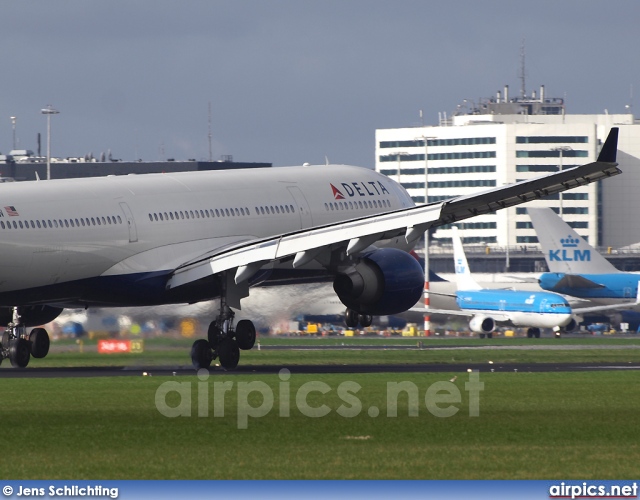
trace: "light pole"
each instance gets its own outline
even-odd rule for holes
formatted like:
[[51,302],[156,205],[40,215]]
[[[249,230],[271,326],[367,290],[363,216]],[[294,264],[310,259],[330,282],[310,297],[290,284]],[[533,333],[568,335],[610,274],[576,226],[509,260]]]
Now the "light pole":
[[396,152],[397,162],[397,180],[398,184],[402,185],[401,180],[401,169],[402,155],[406,155],[408,153],[404,152]]
[[[552,151],[559,151],[559,168],[560,173],[563,169],[563,151],[572,151],[572,148],[568,146],[560,146],[562,147],[552,148]],[[559,192],[559,215],[561,219],[563,216],[563,194]]]
[[11,119],[12,127],[12,149],[16,151],[16,123],[17,117],[15,116],[11,116],[10,119]]
[[[429,240],[428,229],[424,234],[424,266],[425,282],[423,294],[424,304],[425,309],[429,309],[430,302],[429,299]],[[424,167],[425,171],[424,200],[425,205],[429,203],[428,198],[428,141],[437,138],[430,136],[422,136],[415,139],[424,141],[424,160],[425,162]],[[424,336],[430,336],[430,314],[425,311],[424,320]]]
[[55,114],[59,114],[59,111],[54,108],[50,104],[45,108],[41,109],[41,113],[47,116],[47,180],[51,179],[50,161],[51,157],[50,145],[51,141],[51,130],[50,121],[51,115]]

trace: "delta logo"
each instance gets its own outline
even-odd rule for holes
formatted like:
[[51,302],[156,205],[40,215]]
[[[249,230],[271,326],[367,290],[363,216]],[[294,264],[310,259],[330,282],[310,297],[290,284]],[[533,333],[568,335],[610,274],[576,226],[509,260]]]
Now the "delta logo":
[[359,181],[349,183],[344,182],[340,184],[341,190],[330,182],[330,187],[335,200],[343,200],[347,198],[352,198],[357,196],[362,197],[373,196],[385,194],[389,195],[390,194],[387,188],[379,181],[371,181],[367,182]]

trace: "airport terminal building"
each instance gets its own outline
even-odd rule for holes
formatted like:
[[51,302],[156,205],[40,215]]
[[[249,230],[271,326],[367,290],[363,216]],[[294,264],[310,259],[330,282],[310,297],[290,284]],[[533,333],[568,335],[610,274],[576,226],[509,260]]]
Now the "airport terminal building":
[[[546,97],[544,87],[529,97],[510,98],[506,86],[504,91],[479,103],[465,103],[449,118],[440,119],[439,125],[376,130],[375,141],[376,170],[400,182],[407,190],[416,203],[435,202],[523,180],[594,161],[611,127],[620,127],[618,160],[624,174],[605,181],[574,189],[568,192],[467,220],[458,224],[464,243],[495,247],[537,247],[537,239],[526,211],[526,206],[550,206],[581,235],[593,245],[619,247],[640,241],[640,200],[637,195],[637,188],[640,184],[640,123],[630,114],[573,115],[566,113],[564,99]],[[431,247],[450,244],[450,229],[440,228],[430,242]]]

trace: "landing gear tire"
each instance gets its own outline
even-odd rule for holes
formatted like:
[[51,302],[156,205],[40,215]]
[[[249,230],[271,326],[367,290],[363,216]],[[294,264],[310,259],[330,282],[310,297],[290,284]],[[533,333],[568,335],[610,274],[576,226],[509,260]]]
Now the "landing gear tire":
[[200,339],[194,342],[191,349],[191,357],[193,366],[197,369],[205,368],[205,369],[209,368],[213,359],[213,354],[210,343],[206,340]]
[[236,342],[239,348],[243,350],[248,350],[252,349],[255,343],[256,339],[256,330],[254,324],[249,320],[240,320],[237,324],[235,328],[235,336]]
[[30,347],[29,343],[26,339],[22,338],[18,338],[10,343],[9,356],[12,366],[16,368],[25,368],[28,364],[31,356],[30,351]]
[[364,328],[371,326],[373,319],[371,315],[365,314],[359,314],[358,317],[358,321],[360,325]]
[[217,353],[220,361],[220,365],[227,370],[232,370],[236,368],[238,364],[240,356],[240,352],[238,344],[235,340],[227,337],[227,338],[222,339],[217,349]]
[[354,328],[358,326],[359,318],[359,316],[357,312],[353,310],[349,309],[347,309],[345,313],[345,323],[348,328]]
[[50,341],[49,336],[47,332],[44,328],[34,328],[30,333],[28,343],[29,341],[30,352],[33,357],[38,359],[46,357],[49,351],[50,345]]
[[215,350],[223,337],[223,334],[216,321],[214,321],[209,325],[208,332],[208,340],[211,348]]
[[479,338],[482,339],[484,339],[486,336],[486,334],[482,333],[480,335],[479,333]]
[[492,339],[493,337],[493,333],[487,333],[487,337],[488,339]]

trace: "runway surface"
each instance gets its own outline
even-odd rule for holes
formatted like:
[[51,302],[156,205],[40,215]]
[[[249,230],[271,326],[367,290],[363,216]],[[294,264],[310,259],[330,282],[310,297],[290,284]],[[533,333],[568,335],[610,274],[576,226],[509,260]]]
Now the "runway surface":
[[[209,369],[211,376],[228,375],[256,375],[277,374],[283,369],[287,369],[293,374],[341,374],[374,373],[456,373],[474,370],[486,373],[494,372],[498,373],[556,372],[597,371],[610,370],[640,370],[640,363],[494,363],[460,363],[456,364],[406,364],[384,365],[377,364],[343,365],[252,365],[239,366],[236,370],[228,371],[218,367]],[[164,366],[130,367],[115,366],[111,367],[63,367],[18,369],[10,368],[0,370],[0,378],[46,378],[91,377],[140,376],[196,376],[196,370],[190,366]]]

